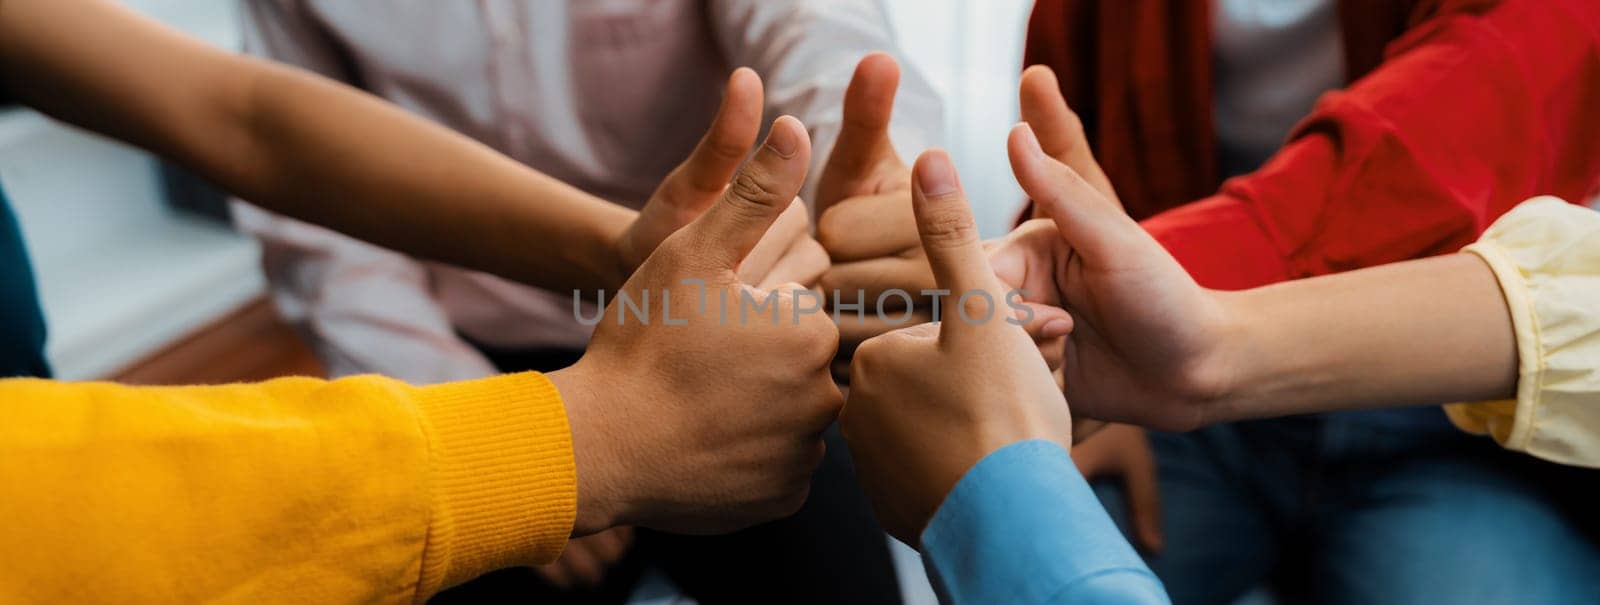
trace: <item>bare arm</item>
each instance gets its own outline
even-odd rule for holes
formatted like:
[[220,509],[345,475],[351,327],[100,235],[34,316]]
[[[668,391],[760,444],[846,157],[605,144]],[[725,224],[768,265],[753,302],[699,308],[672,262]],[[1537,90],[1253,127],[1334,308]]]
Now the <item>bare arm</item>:
[[1236,349],[1238,395],[1224,401],[1218,412],[1222,417],[1256,417],[1339,410],[1514,398],[1518,373],[1517,349],[1509,312],[1495,276],[1484,262],[1471,254],[1455,254],[1280,284],[1237,293],[1218,293],[1240,321]]
[[[63,120],[139,145],[175,159],[260,206],[414,255],[483,270],[535,285],[556,288],[615,288],[627,271],[616,246],[636,214],[538,173],[446,129],[418,119],[362,93],[309,74],[213,49],[104,0],[6,0],[0,7],[0,82],[14,98]],[[360,203],[328,204],[318,200],[347,200]]]
[[1032,302],[1064,307],[1073,317],[1062,366],[1068,399],[1077,415],[1173,430],[1188,430],[1214,422],[1305,413],[1497,399],[1513,395],[1518,378],[1518,352],[1510,313],[1494,271],[1472,254],[1448,255],[1290,282],[1237,293],[1202,288],[1159,243],[1078,172],[1045,153],[1029,127],[1020,124],[1011,134],[1010,153],[1018,181],[1050,218],[1028,221],[992,251],[995,270],[1009,285],[1041,294]]

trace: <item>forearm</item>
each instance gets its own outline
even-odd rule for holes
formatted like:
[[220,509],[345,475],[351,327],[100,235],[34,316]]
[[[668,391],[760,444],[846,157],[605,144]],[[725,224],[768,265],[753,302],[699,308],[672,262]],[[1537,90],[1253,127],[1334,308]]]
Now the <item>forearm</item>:
[[0,402],[8,421],[0,424],[0,485],[8,485],[0,513],[17,522],[0,535],[0,593],[21,601],[205,601],[225,596],[245,600],[257,597],[324,602],[420,601],[439,588],[503,566],[547,562],[559,553],[573,524],[574,472],[562,401],[549,381],[535,373],[418,388],[372,376],[330,382],[306,378],[213,387],[132,387],[101,383],[64,383],[36,380],[0,380]]
[[1493,273],[1479,258],[1468,254],[1456,254],[1229,293],[1218,293],[1232,311],[1234,343],[1230,350],[1236,390],[1216,407],[1217,420],[1505,398],[1514,393],[1518,373],[1516,344],[1506,303]]
[[[554,289],[617,288],[627,275],[615,246],[636,212],[604,201],[530,169],[479,144],[344,87],[299,72],[256,64],[262,69],[250,93],[249,136],[262,169],[241,175],[232,189],[261,206],[412,255],[490,272],[529,284]],[[322,200],[346,200],[345,204],[325,204]]]
[[264,207],[406,253],[487,271],[534,285],[559,289],[617,287],[625,274],[614,247],[635,213],[600,200],[527,168],[463,136],[411,116],[368,95],[309,74],[215,50],[111,4],[97,0],[9,0],[0,7],[0,79],[18,99],[66,121],[140,145],[181,162],[233,192]]

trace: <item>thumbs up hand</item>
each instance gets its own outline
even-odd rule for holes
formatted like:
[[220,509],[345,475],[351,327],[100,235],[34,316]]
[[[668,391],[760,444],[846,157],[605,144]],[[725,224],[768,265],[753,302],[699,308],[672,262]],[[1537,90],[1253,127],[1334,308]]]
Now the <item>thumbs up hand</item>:
[[785,116],[774,122],[768,138],[712,206],[686,227],[672,234],[645,260],[599,317],[589,350],[575,366],[551,375],[567,402],[578,472],[579,510],[577,534],[623,523],[686,533],[724,532],[791,514],[805,501],[811,474],[823,455],[822,433],[835,419],[843,398],[829,376],[828,364],[837,349],[837,330],[811,292],[794,283],[769,290],[743,284],[737,274],[752,250],[791,204],[803,183],[811,152],[806,132],[796,119]]
[[921,155],[913,171],[913,205],[916,229],[939,288],[951,291],[941,306],[941,321],[890,332],[863,342],[853,358],[851,390],[840,421],[857,466],[857,472],[882,524],[893,535],[913,546],[946,495],[972,466],[991,452],[1018,441],[1044,438],[1070,448],[1071,418],[1061,392],[1008,302],[1008,291],[991,270],[966,199],[947,154],[936,150]]
[[1016,179],[1047,218],[1029,221],[992,249],[990,260],[1003,281],[1028,291],[1030,302],[1061,307],[1073,316],[1074,327],[1067,339],[1062,362],[1065,391],[1079,417],[1139,424],[1165,430],[1192,430],[1227,412],[1212,404],[1225,400],[1234,385],[1237,353],[1228,338],[1242,319],[1225,301],[1229,294],[1200,288],[1187,272],[1108,195],[1103,187],[1045,149],[1028,124],[1014,128],[1007,147]]
[[867,55],[859,63],[845,94],[843,103],[841,129],[818,181],[818,214],[847,199],[897,191],[909,192],[909,169],[897,154],[889,135],[889,128],[900,77],[899,66],[892,56],[880,52]]
[[[619,283],[640,266],[663,240],[698,217],[724,194],[734,173],[746,159],[759,131],[764,107],[764,89],[759,76],[750,68],[739,68],[730,75],[722,104],[710,127],[687,159],[670,172],[616,243]],[[793,204],[784,212],[740,267],[739,275],[746,283],[769,285],[790,281],[813,283],[829,265],[826,253],[812,236],[809,214],[802,204]]]
[[[854,303],[858,289],[869,307],[885,292],[896,289],[915,295],[933,286],[932,276],[920,249],[911,207],[909,170],[894,149],[889,130],[900,73],[896,60],[886,54],[874,52],[860,61],[844,96],[842,127],[817,185],[817,239],[829,255],[832,265],[822,276],[820,287],[826,293],[838,292],[843,302]],[[870,319],[864,322],[851,319],[841,323],[846,354],[862,340],[892,328],[890,324]],[[901,297],[886,297],[886,310],[900,311],[905,303]],[[918,322],[927,321],[926,312],[913,314]],[[913,308],[921,309],[926,301],[913,301]]]

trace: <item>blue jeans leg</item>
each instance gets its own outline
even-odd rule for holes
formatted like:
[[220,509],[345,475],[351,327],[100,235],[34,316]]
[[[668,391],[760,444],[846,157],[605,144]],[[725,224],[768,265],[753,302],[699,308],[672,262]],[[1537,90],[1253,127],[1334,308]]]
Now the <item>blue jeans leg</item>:
[[1320,601],[1333,604],[1415,604],[1458,603],[1523,605],[1562,604],[1600,601],[1600,548],[1591,519],[1598,503],[1590,488],[1600,476],[1596,471],[1559,466],[1501,450],[1485,439],[1474,439],[1468,445],[1431,455],[1420,455],[1386,461],[1381,468],[1361,469],[1342,480],[1366,483],[1350,492],[1361,495],[1326,516],[1311,591]]
[[[1150,441],[1157,457],[1165,549],[1159,553],[1146,553],[1147,562],[1165,585],[1175,605],[1227,605],[1268,582],[1278,554],[1279,510],[1288,505],[1285,498],[1293,498],[1300,481],[1297,465],[1279,451],[1285,440],[1294,442],[1293,431],[1283,432],[1277,425],[1242,423],[1211,427],[1186,434],[1150,433]],[[1127,534],[1125,505],[1115,484],[1096,486],[1104,504]]]

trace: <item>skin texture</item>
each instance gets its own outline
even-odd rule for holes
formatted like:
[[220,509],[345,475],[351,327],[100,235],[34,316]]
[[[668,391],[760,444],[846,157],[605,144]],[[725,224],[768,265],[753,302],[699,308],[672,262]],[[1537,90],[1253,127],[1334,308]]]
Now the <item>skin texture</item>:
[[[851,448],[860,480],[880,521],[893,537],[917,546],[921,532],[958,480],[984,456],[1009,444],[1029,439],[1047,439],[1071,447],[1072,421],[1060,391],[1025,329],[1004,320],[995,310],[975,295],[960,307],[973,322],[963,320],[956,310],[941,323],[919,324],[864,341],[853,359],[853,384],[839,423]],[[913,205],[920,239],[939,286],[958,292],[985,291],[997,302],[1006,290],[990,268],[964,193],[960,189],[953,165],[944,151],[934,150],[921,155],[914,170]]]
[[[1006,283],[1039,294],[1035,302],[1065,306],[1075,319],[1075,329],[1059,357],[1046,350],[1079,414],[1179,430],[1225,420],[1371,407],[1494,398],[1509,395],[1514,387],[1516,363],[1509,319],[1491,274],[1475,257],[1456,255],[1277,285],[1237,294],[1202,290],[1160,246],[1127,217],[1084,139],[1081,124],[1062,98],[1053,72],[1038,66],[1024,73],[1021,94],[1025,124],[1012,133],[1009,152],[1018,181],[1036,202],[1034,217],[992,248],[991,262]],[[1138,541],[1148,550],[1160,549],[1159,502],[1148,443],[1137,428],[1114,425],[1099,438],[1078,447],[1073,456],[1087,475],[1115,468],[1122,476]]]
[[[871,309],[882,293],[897,289],[912,295],[913,312],[905,323],[883,322],[871,313],[863,321],[850,318],[840,323],[842,355],[833,368],[840,381],[849,381],[849,356],[860,342],[900,327],[931,321],[931,299],[918,294],[937,287],[920,242],[911,206],[909,170],[895,152],[889,133],[893,104],[900,73],[893,57],[877,52],[862,59],[844,96],[842,131],[819,181],[817,238],[832,262],[819,281],[819,288],[830,296],[837,291],[844,302],[855,302],[858,291]],[[1066,317],[1052,308],[1034,307],[1038,328],[1029,331],[1040,339],[1041,351],[1052,352],[1057,360]],[[885,311],[894,319],[906,307],[902,297],[885,297]],[[1038,110],[1029,101],[1025,79],[1023,110],[1025,116]],[[1081,143],[1073,154],[1087,154],[1087,145]],[[1040,114],[1044,117],[1060,119],[1054,114]]]
[[[631,273],[667,236],[696,218],[724,194],[735,172],[748,156],[759,130],[764,104],[764,90],[759,76],[750,68],[739,68],[730,76],[723,102],[709,129],[688,158],[667,176],[618,241],[617,248],[624,271]],[[746,282],[768,287],[790,281],[812,284],[829,265],[826,253],[818,242],[812,238],[809,214],[803,204],[791,204],[740,266],[739,275]]]
[[[707,206],[740,163],[761,125],[760,79],[746,69],[732,75],[723,109],[692,157],[665,181],[641,217],[530,169],[456,133],[411,116],[364,93],[303,72],[211,48],[105,0],[9,0],[0,5],[0,84],[11,97],[64,121],[144,147],[176,161],[262,207],[423,258],[482,270],[533,285],[556,289],[615,289],[660,241]],[[799,280],[821,272],[820,247],[810,241],[803,211],[785,220],[750,269],[780,268]],[[324,199],[346,199],[359,203],[325,205]],[[799,257],[779,263],[791,250]]]
[[1064,306],[1076,322],[1063,357],[1066,392],[1079,415],[1174,430],[1188,430],[1216,422],[1306,413],[1491,399],[1513,394],[1517,360],[1509,316],[1491,270],[1472,255],[1449,255],[1291,282],[1235,293],[1202,289],[1160,245],[1077,171],[1045,153],[1027,124],[1013,130],[1008,149],[1018,181],[1059,230],[1053,239],[1043,228],[1031,237],[1018,237],[995,250],[993,260],[1008,284],[1031,283],[1040,303]]
[[[0,83],[7,95],[57,118],[159,152],[267,209],[332,228],[389,248],[554,289],[617,289],[641,264],[652,268],[629,285],[639,291],[697,271],[726,289],[745,281],[765,285],[815,279],[827,265],[826,255],[810,236],[807,213],[791,205],[810,147],[792,118],[778,123],[794,146],[784,162],[758,162],[728,186],[760,129],[762,83],[748,68],[732,73],[722,108],[694,153],[667,177],[641,213],[605,202],[527,168],[463,136],[421,120],[360,92],[303,72],[219,51],[103,0],[8,0],[0,4]],[[715,529],[778,516],[804,500],[804,480],[821,448],[818,434],[841,397],[830,382],[810,380],[809,358],[832,355],[837,336],[831,325],[812,323],[770,339],[734,331],[602,328],[586,361],[556,377],[568,398],[584,479],[580,534],[634,520],[688,530]],[[668,449],[660,432],[612,437],[612,426],[678,426],[696,430],[702,423],[725,427],[707,442],[731,446],[727,452],[703,451],[670,469],[644,464],[599,470],[601,460],[632,462],[630,456]],[[629,424],[606,425],[595,410],[622,417],[704,376],[695,373],[725,375],[722,408],[680,395],[675,423],[627,419]],[[683,481],[690,471],[731,467],[725,493],[667,494],[671,489],[625,476],[633,469]],[[584,579],[626,546],[627,531],[583,543],[558,573]],[[645,259],[682,227],[718,203],[717,217],[682,237],[653,263]],[[700,357],[668,354],[687,348],[667,338],[693,331]],[[749,402],[789,400],[787,414],[749,408]],[[633,381],[594,380],[591,368],[603,368]],[[360,203],[320,204],[331,197]],[[765,365],[737,369],[755,357]]]
[[[769,137],[719,200],[697,220],[669,237],[623,287],[635,302],[650,292],[651,323],[647,324],[612,300],[597,326],[590,347],[578,364],[550,375],[567,402],[578,469],[579,514],[574,534],[582,535],[617,525],[636,525],[683,533],[725,532],[794,513],[805,500],[811,474],[823,455],[822,433],[835,419],[843,399],[826,369],[837,348],[837,329],[824,313],[796,316],[792,302],[804,286],[789,283],[776,289],[778,303],[762,311],[747,310],[741,322],[740,291],[762,301],[767,291],[740,282],[737,268],[791,202],[804,181],[810,150],[804,128],[792,117],[782,117],[773,124]],[[686,279],[704,279],[707,305],[699,308],[700,287],[682,283]],[[719,321],[719,300],[729,300],[728,321]],[[673,325],[663,316],[662,296],[668,297]]]
[[[853,303],[857,289],[865,290],[864,300],[871,306],[885,290],[898,287],[914,296],[935,285],[919,244],[910,200],[910,171],[894,149],[888,132],[901,71],[893,57],[877,52],[861,59],[844,96],[840,134],[820,176],[817,189],[818,239],[833,262],[818,284],[825,293],[840,292],[842,300]],[[847,353],[863,340],[894,328],[879,321],[865,324],[852,321],[844,329],[842,347]],[[885,308],[897,311],[905,307],[900,298],[890,297]],[[917,322],[929,321],[925,314]]]

